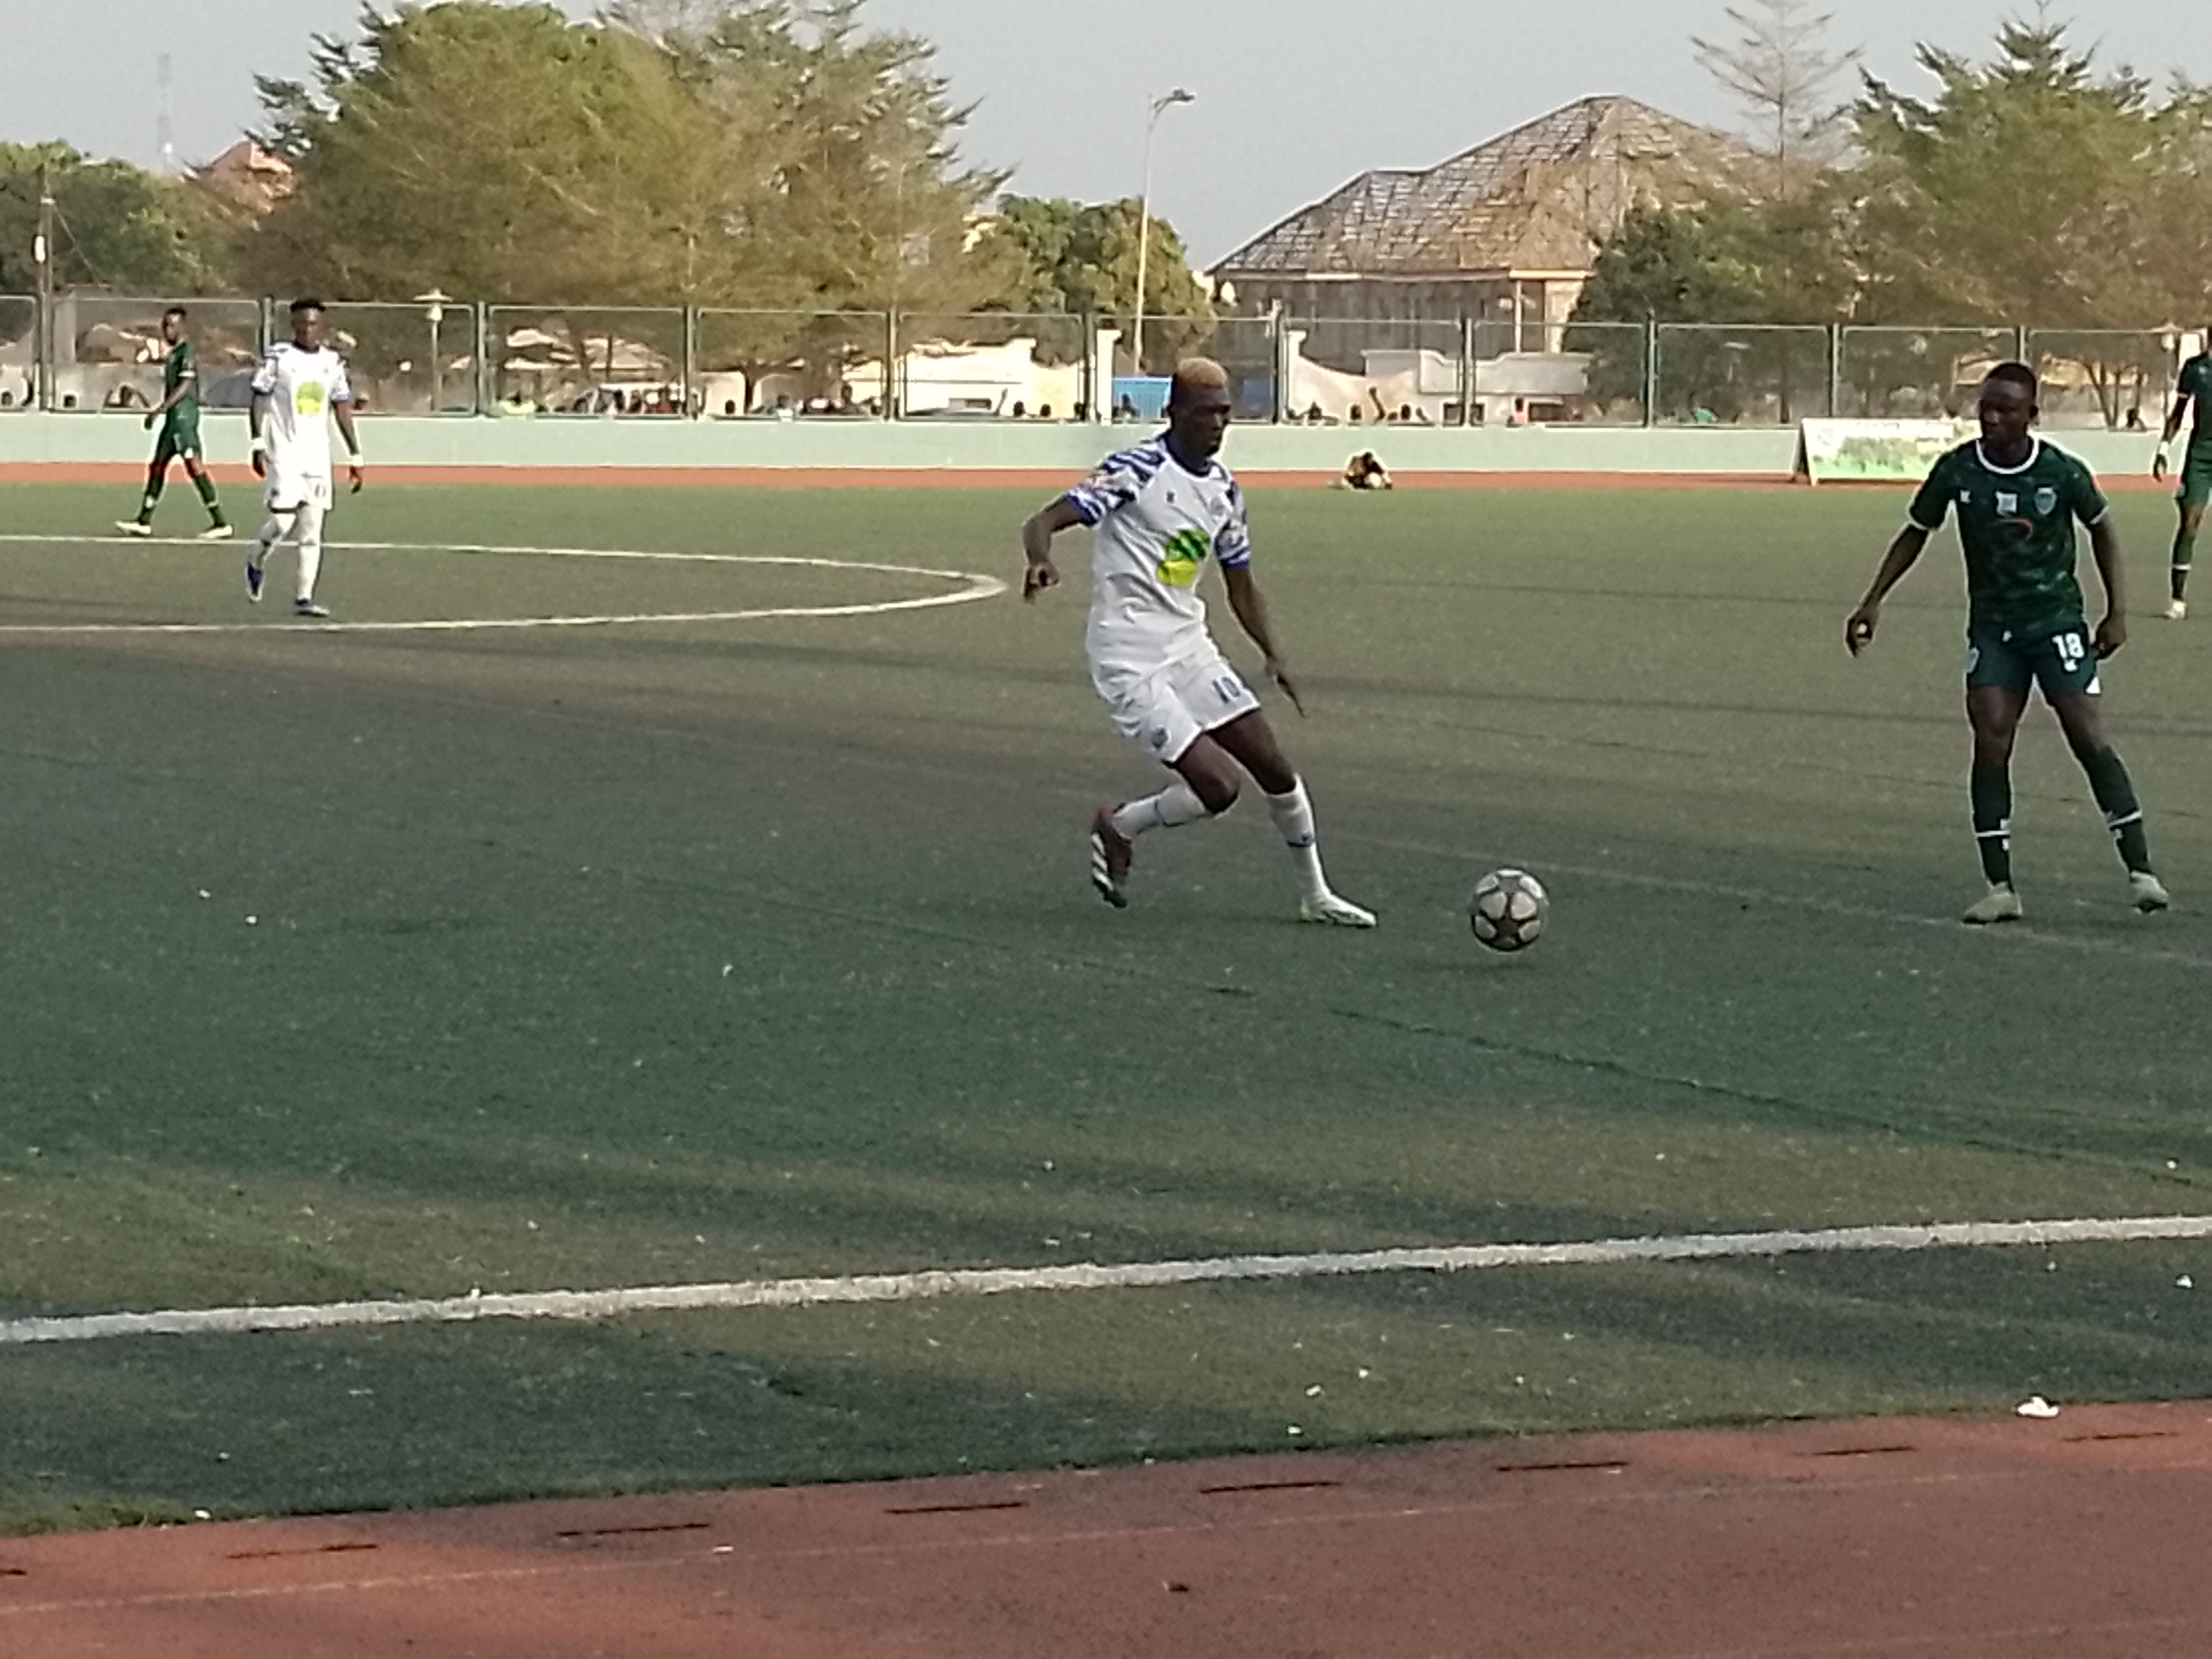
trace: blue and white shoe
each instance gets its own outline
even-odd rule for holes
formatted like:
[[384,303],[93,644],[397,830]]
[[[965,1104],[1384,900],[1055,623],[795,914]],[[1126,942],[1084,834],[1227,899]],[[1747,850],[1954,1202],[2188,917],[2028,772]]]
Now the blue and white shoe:
[[253,557],[249,557],[244,566],[244,580],[246,595],[251,602],[258,604],[263,598],[264,570]]
[[294,617],[305,619],[314,619],[327,618],[330,614],[329,611],[317,604],[313,599],[295,599],[293,609]]

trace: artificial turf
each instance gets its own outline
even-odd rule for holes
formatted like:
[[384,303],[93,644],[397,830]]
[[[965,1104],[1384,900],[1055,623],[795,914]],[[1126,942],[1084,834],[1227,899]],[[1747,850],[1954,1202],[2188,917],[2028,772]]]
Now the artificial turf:
[[[1957,556],[1940,543],[1855,665],[1839,629],[1900,507],[1890,492],[1255,493],[1259,563],[1313,712],[1277,717],[1313,788],[1334,881],[1384,917],[1373,936],[1298,927],[1285,856],[1261,811],[1141,844],[1135,908],[1114,915],[1088,894],[1080,832],[1095,802],[1147,786],[1084,682],[1079,547],[1062,594],[878,616],[454,633],[324,635],[244,604],[233,549],[100,541],[117,493],[40,485],[1,491],[0,541],[0,626],[236,622],[240,633],[0,633],[0,1316],[1763,1227],[2204,1211],[2212,945],[2207,647],[2153,617],[2168,507],[2126,496],[2137,637],[2108,673],[2108,720],[2139,781],[2176,912],[2136,918],[2081,780],[2039,710],[2022,739],[2016,851],[2030,923],[1988,935],[1950,920],[1976,884],[1964,799]],[[0,1347],[0,1527],[1067,1462],[1432,1436],[2201,1392],[2212,1249],[2113,1245],[1924,1256],[1512,1272],[617,1321]],[[998,493],[372,489],[333,520],[340,540],[822,556],[1012,575],[1026,497]],[[854,604],[945,592],[942,580],[844,570],[338,548],[322,590],[340,620],[482,619]],[[1552,932],[1523,959],[1484,956],[1462,908],[1476,874],[1508,861],[1536,869],[1554,893]]]

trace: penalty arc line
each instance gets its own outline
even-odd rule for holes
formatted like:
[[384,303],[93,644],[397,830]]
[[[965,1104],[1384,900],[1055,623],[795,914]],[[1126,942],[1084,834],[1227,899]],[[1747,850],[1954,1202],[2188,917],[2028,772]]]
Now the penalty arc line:
[[[970,572],[817,556],[502,546],[483,544],[331,543],[330,551],[400,552],[762,566],[858,572],[919,578],[961,584],[954,592],[905,599],[806,606],[759,607],[723,611],[610,614],[362,622],[269,623],[0,623],[0,635],[199,635],[235,634],[380,634],[456,632],[726,623],[757,620],[850,617],[941,608],[995,599],[1009,591],[1008,584],[996,577]],[[104,546],[119,550],[151,546],[231,546],[178,538],[118,538],[0,532],[0,543]]]
[[1864,1226],[1837,1229],[1629,1237],[1583,1242],[1386,1249],[1368,1251],[1244,1255],[1116,1264],[945,1270],[654,1286],[599,1291],[501,1293],[432,1299],[396,1299],[20,1318],[0,1322],[0,1347],[147,1336],[188,1336],[470,1322],[496,1319],[589,1322],[641,1314],[878,1304],[1018,1293],[1151,1288],[1213,1283],[1300,1280],[1402,1273],[1443,1273],[1522,1267],[1622,1265],[1829,1255],[2212,1239],[2212,1216],[2163,1217]]

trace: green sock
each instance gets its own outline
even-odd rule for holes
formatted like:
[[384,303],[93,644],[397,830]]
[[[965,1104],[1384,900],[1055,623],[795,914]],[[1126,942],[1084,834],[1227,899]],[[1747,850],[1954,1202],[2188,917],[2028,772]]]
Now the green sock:
[[164,489],[165,478],[160,475],[149,475],[143,495],[138,518],[140,523],[149,523],[153,517]]
[[203,473],[193,479],[194,485],[215,526],[222,526],[226,521],[219,502],[214,481],[210,474]]
[[2096,799],[2116,840],[2122,860],[2130,872],[2148,872],[2151,868],[2143,814],[2127,769],[2115,750],[2108,747],[2087,758],[2082,763]]
[[1985,878],[1993,885],[2009,885],[2012,878],[2008,824],[2014,806],[2008,767],[1975,765],[1970,774],[1970,789],[1974,830]]
[[2172,546],[2171,560],[2172,598],[2178,602],[2184,600],[2191,571],[2198,531],[2197,526],[2185,526],[2178,531]]

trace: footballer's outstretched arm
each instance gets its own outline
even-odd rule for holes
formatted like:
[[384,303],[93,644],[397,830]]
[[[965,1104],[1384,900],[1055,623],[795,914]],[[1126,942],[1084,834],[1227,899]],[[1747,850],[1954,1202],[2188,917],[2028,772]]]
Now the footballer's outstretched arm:
[[1248,566],[1224,567],[1222,573],[1230,606],[1247,635],[1263,653],[1265,671],[1272,681],[1279,687],[1303,716],[1305,712],[1301,696],[1276,644],[1270,614],[1264,595]]
[[1063,495],[1039,510],[1024,524],[1022,536],[1025,561],[1022,595],[1024,602],[1033,602],[1039,592],[1060,584],[1060,578],[1051,556],[1051,543],[1056,535],[1083,525],[1084,520],[1071,501]]
[[1872,642],[1878,624],[1881,603],[1919,558],[1932,532],[1909,521],[1893,541],[1864,598],[1846,622],[1845,644],[1855,657]]

